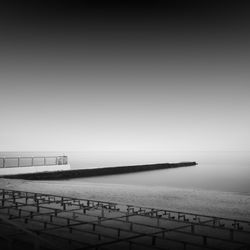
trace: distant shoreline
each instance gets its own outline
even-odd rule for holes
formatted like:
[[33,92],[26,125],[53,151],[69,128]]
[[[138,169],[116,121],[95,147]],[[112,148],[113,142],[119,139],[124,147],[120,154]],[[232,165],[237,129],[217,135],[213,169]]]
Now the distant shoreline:
[[167,163],[136,165],[127,166],[113,167],[98,168],[88,169],[79,169],[62,171],[50,172],[34,173],[24,174],[10,175],[0,176],[6,178],[18,179],[33,180],[54,180],[67,179],[83,177],[90,177],[108,175],[137,172],[165,169],[194,166],[198,164],[195,162],[180,162],[178,163]]

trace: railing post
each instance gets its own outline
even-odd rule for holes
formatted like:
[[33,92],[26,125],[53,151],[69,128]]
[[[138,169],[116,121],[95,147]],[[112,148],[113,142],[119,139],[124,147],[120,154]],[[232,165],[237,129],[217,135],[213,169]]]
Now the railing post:
[[46,166],[46,157],[44,157],[44,166]]
[[64,165],[67,164],[68,161],[67,156],[63,156],[63,163]]
[[20,167],[20,157],[18,157],[18,167]]
[[3,158],[3,168],[5,168],[6,162],[5,163],[5,158]]
[[31,157],[31,166],[34,166],[34,157]]

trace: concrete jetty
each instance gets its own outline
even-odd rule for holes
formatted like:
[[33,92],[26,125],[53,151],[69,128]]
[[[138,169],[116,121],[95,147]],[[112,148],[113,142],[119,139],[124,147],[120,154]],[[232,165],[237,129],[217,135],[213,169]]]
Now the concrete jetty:
[[26,174],[35,174],[45,172],[52,172],[70,170],[70,165],[68,162],[68,157],[63,155],[64,156],[38,156],[32,157],[34,156],[24,157],[0,157],[0,176],[8,176]]
[[198,164],[195,162],[180,162],[178,163],[161,163],[157,164],[139,165],[124,166],[116,167],[97,168],[89,169],[80,169],[72,170],[57,171],[38,173],[31,173],[23,174],[9,175],[1,176],[8,178],[16,178],[30,180],[53,180],[66,179],[84,177],[89,177],[107,175],[119,174],[137,172],[143,171],[147,171],[163,169],[167,169],[194,166]]

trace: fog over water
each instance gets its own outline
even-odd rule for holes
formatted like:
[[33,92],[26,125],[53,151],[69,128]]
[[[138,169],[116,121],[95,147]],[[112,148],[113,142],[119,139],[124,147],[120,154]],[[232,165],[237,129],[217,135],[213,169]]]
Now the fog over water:
[[[196,1],[198,3],[154,0],[141,2],[119,1],[113,3],[90,1],[34,1],[30,4],[21,3],[0,6],[0,115],[0,156],[48,155],[63,154],[68,155],[72,169],[132,165],[168,162],[197,161],[199,165],[192,167],[127,174],[56,181],[44,181],[36,182],[49,193],[57,185],[60,192],[62,185],[72,195],[80,195],[79,188],[87,197],[128,202],[138,202],[152,206],[156,204],[163,207],[184,208],[190,211],[200,211],[234,216],[235,212],[249,218],[250,168],[250,118],[249,114],[250,100],[250,34],[249,1]],[[12,188],[30,188],[34,182],[15,180]],[[208,211],[212,205],[215,209]]]
[[250,193],[250,152],[161,152],[157,152],[104,152],[72,153],[71,157],[69,153],[70,162],[72,162],[72,168],[78,168],[101,167],[143,164],[167,162],[192,161],[197,161],[199,165],[190,167],[174,169],[152,171],[119,175],[108,176],[88,178],[84,178],[83,181],[102,183],[129,184],[135,185],[158,186],[169,186],[183,188],[191,188],[235,192]]
[[[132,185],[154,187],[170,187],[196,189],[221,191],[226,192],[232,192],[250,194],[250,153],[246,151],[244,152],[237,151],[225,152],[220,151],[203,152],[199,151],[193,152],[155,151],[142,152],[128,151],[95,151],[81,152],[68,152],[65,154],[69,156],[69,162],[72,169],[79,169],[121,166],[156,163],[190,161],[196,161],[199,165],[190,167],[133,173],[95,177],[72,179],[73,182],[78,181],[96,183],[117,184]],[[53,155],[62,154],[62,152],[6,152],[0,154],[1,156],[32,156]]]
[[[67,156],[72,170],[165,163],[197,162],[196,166],[81,178],[50,180],[31,180],[0,177],[0,190],[16,190],[39,194],[34,196],[35,207],[25,204],[14,195],[10,200],[2,202],[2,206],[10,206],[12,201],[18,203],[13,209],[2,209],[1,215],[20,225],[32,232],[40,232],[38,238],[50,239],[50,235],[60,237],[60,246],[81,247],[74,240],[79,236],[79,240],[88,243],[82,246],[90,249],[96,241],[98,248],[109,247],[109,242],[114,242],[122,249],[124,240],[129,242],[129,248],[136,249],[135,243],[147,240],[152,247],[168,247],[169,238],[174,224],[169,215],[168,221],[152,218],[153,228],[142,228],[139,223],[150,219],[126,212],[126,224],[120,212],[111,213],[103,203],[80,203],[77,207],[67,199],[60,199],[60,202],[46,204],[43,194],[72,198],[74,204],[78,199],[93,200],[145,207],[177,211],[178,227],[173,235],[174,240],[180,236],[181,247],[191,249],[184,241],[201,243],[205,247],[222,248],[222,244],[240,240],[244,230],[250,231],[250,52],[250,1],[192,0],[188,1],[170,0],[119,1],[75,0],[37,0],[27,2],[21,1],[6,1],[0,4],[0,171],[16,171],[14,167],[35,166],[28,170],[37,171],[38,164],[45,171],[63,167],[59,164],[64,158],[39,158],[50,156]],[[214,228],[205,228],[202,224],[223,226],[224,220],[219,221],[195,218],[188,221],[180,219],[181,212],[186,212],[234,219],[220,229]],[[3,232],[12,238],[23,238],[8,228]],[[23,156],[38,158],[13,159],[6,161],[1,157],[19,157]],[[243,231],[236,220],[246,220]],[[223,243],[217,240],[220,230]],[[13,241],[12,247],[16,248],[18,242]],[[61,237],[67,237],[67,241],[61,241]],[[215,236],[212,240],[204,235]],[[120,216],[112,221],[112,216]],[[232,230],[225,231],[228,225]]]
[[[166,162],[192,161],[194,160],[198,162],[197,166],[181,168],[149,171],[134,173],[84,178],[78,178],[62,180],[48,180],[36,181],[14,180],[6,180],[2,179],[0,183],[7,188],[13,189],[30,190],[48,193],[56,193],[67,196],[87,198],[91,199],[118,202],[129,204],[135,204],[143,206],[155,207],[209,215],[249,220],[250,216],[250,156],[249,152],[215,152],[173,152],[175,151],[156,152],[150,151],[146,152],[124,151],[105,151],[77,152],[64,152],[68,156],[72,169],[85,168],[92,168]],[[0,154],[6,156],[26,156],[53,155],[62,154],[63,152],[7,152]]]

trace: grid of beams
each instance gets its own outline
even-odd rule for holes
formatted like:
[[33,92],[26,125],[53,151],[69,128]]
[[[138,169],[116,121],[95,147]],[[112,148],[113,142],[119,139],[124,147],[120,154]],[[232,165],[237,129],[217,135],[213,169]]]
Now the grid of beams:
[[163,209],[159,209],[144,207],[108,202],[85,199],[79,199],[48,194],[2,189],[0,192],[0,241],[2,246],[6,246],[6,249],[18,249],[21,243],[28,249],[94,249],[191,249],[250,249],[250,221],[236,220],[231,219]]

